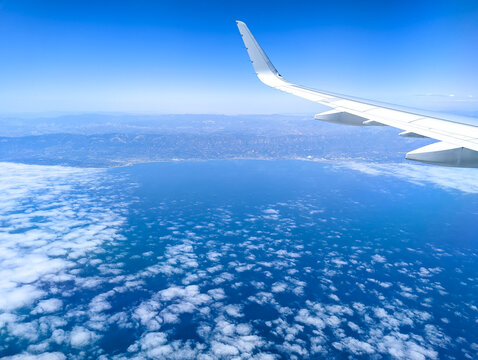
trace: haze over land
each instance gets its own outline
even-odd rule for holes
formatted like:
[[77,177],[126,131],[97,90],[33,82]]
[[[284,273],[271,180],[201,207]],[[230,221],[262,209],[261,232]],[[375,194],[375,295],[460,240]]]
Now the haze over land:
[[428,143],[428,140],[405,139],[397,136],[399,131],[383,127],[345,127],[313,120],[313,115],[241,115],[234,116],[216,115],[120,115],[88,114],[32,119],[0,118],[0,161],[11,161],[36,164],[106,167],[142,162],[177,160],[242,159],[325,159],[332,160],[357,159],[379,161],[402,161],[406,152]]

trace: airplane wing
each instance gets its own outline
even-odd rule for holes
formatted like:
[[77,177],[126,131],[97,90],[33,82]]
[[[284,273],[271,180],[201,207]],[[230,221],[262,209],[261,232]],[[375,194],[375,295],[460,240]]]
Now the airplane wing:
[[389,104],[384,104],[329,92],[316,90],[294,84],[289,82],[283,78],[271,62],[251,33],[245,23],[237,20],[237,25],[258,78],[265,84],[277,89],[322,104],[333,109],[316,115],[315,119],[341,124],[361,126],[370,126],[385,125],[404,130],[398,135],[408,137],[421,137],[435,139],[439,141],[412,151],[406,154],[406,159],[444,166],[467,167],[478,167],[478,121],[474,119],[452,116],[434,115],[418,110],[406,108]]

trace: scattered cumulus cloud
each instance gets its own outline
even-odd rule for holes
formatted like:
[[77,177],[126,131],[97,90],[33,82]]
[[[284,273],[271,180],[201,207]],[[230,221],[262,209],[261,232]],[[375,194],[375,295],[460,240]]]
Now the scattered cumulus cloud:
[[457,190],[466,193],[470,193],[474,194],[478,193],[478,180],[475,169],[452,168],[440,167],[436,166],[418,165],[403,163],[390,163],[386,164],[380,163],[344,162],[337,166],[353,169],[372,176],[391,176],[413,183],[423,185],[431,184],[444,189]]
[[[154,209],[130,207],[107,184],[108,171],[0,164],[0,200],[6,205],[0,209],[5,225],[0,232],[0,332],[8,335],[6,343],[0,345],[0,353],[13,343],[26,344],[23,352],[6,358],[15,359],[81,359],[90,356],[102,359],[177,359],[181,358],[218,359],[230,358],[251,359],[361,357],[403,359],[437,359],[452,348],[473,357],[473,341],[470,334],[461,333],[463,340],[452,339],[446,332],[450,325],[476,320],[478,310],[474,300],[458,298],[441,277],[450,271],[468,287],[478,279],[461,264],[447,264],[449,250],[429,247],[400,251],[353,228],[353,219],[330,213],[318,194],[286,202],[250,206],[244,214],[226,206],[206,209],[202,203],[159,202]],[[414,174],[416,183],[430,181],[413,166],[394,171],[393,165],[342,165],[368,174],[398,176],[398,172]],[[148,226],[147,236],[137,240],[137,233],[128,233],[126,209]],[[126,334],[114,354],[103,345],[116,340],[117,333]],[[468,193],[474,186],[470,177],[466,187]],[[445,297],[448,308],[436,297]]]

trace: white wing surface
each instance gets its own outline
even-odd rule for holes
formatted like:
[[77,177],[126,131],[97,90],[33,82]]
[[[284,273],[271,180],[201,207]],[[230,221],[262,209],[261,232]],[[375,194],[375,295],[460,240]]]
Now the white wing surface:
[[474,119],[461,117],[430,114],[422,111],[388,104],[384,104],[329,92],[316,90],[297,85],[289,82],[282,77],[252,35],[245,23],[237,20],[237,25],[258,78],[264,83],[272,87],[332,108],[332,110],[316,115],[315,119],[336,123],[360,126],[370,126],[385,125],[404,130],[398,135],[408,137],[424,137],[438,140],[439,141],[407,153],[406,158],[409,159],[437,165],[463,167],[478,167],[478,121]]

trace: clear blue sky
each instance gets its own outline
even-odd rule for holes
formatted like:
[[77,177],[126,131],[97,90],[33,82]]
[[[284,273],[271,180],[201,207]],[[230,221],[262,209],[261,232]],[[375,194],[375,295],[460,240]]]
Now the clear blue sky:
[[321,109],[318,105],[268,88],[256,79],[234,22],[238,19],[245,21],[281,73],[291,81],[317,88],[368,98],[456,112],[478,111],[478,1],[309,1],[103,1],[71,0],[52,1],[0,0],[0,113],[117,111],[160,113],[312,113]]

